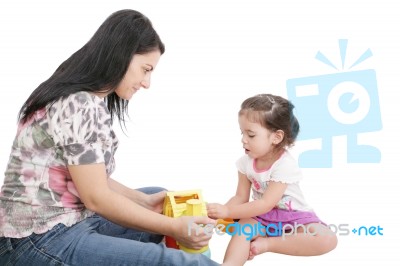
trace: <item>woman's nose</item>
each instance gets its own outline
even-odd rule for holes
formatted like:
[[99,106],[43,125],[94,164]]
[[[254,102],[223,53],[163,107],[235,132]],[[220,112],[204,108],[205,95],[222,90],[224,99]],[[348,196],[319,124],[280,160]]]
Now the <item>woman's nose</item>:
[[144,79],[142,80],[141,85],[144,89],[149,89],[150,85],[150,75],[146,75]]

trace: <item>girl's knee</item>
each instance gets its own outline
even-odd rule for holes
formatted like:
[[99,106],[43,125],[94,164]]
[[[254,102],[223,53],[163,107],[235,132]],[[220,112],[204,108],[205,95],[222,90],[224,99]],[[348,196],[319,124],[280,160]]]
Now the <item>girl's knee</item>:
[[338,241],[337,236],[334,234],[329,234],[327,235],[320,235],[318,236],[319,240],[319,242],[318,246],[320,250],[320,253],[323,254],[327,253],[335,249],[337,245]]
[[331,235],[329,238],[327,246],[328,250],[328,252],[331,251],[336,248],[338,241],[338,240],[336,235]]
[[336,234],[326,226],[319,224],[313,224],[312,228],[312,232],[316,237],[318,241],[317,246],[320,254],[324,254],[329,252],[336,248],[338,240]]
[[256,224],[257,222],[255,219],[251,218],[243,218],[245,219],[241,219],[237,222],[242,225],[247,224]]

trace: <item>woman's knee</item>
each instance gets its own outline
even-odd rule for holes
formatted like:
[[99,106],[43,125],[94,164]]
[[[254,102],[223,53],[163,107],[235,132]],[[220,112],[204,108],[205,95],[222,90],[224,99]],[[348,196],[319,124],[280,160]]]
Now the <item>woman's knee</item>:
[[136,189],[144,193],[149,194],[154,194],[162,191],[166,191],[168,190],[162,187],[153,186],[151,187],[144,187]]

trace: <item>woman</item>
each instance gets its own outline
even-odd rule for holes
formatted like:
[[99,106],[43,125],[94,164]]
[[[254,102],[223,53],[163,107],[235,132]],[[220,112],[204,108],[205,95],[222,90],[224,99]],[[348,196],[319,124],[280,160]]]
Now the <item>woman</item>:
[[[114,169],[114,154],[118,145],[118,141],[112,129],[112,123],[115,118],[123,122],[129,100],[141,88],[149,88],[151,75],[165,49],[163,44],[148,18],[135,10],[120,10],[107,18],[87,44],[62,63],[50,78],[37,87],[23,105],[19,114],[19,123],[0,195],[0,265],[7,265],[169,265],[217,265],[202,254],[188,254],[182,251],[166,248],[161,242],[164,235],[168,235],[190,248],[199,249],[208,244],[210,237],[205,232],[188,234],[187,229],[190,218],[184,217],[173,219],[160,214],[165,194],[162,188],[146,188],[134,190],[124,186],[110,177]],[[197,224],[214,223],[209,218],[197,217],[192,231],[198,230]]]

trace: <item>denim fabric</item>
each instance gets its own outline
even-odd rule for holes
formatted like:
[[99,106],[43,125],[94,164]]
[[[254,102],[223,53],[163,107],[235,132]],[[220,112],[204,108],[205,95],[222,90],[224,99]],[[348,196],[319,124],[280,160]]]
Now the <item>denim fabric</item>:
[[[33,234],[28,237],[18,239],[12,238],[0,238],[0,265],[72,265],[87,266],[94,265],[99,266],[103,265],[107,266],[114,265],[220,265],[201,254],[190,254],[176,249],[168,248],[161,242],[163,236],[122,227],[111,222],[97,215],[95,215],[70,227],[60,224],[57,225],[48,232],[39,235]],[[160,191],[162,188],[150,187],[139,189],[144,192],[150,194]]]

